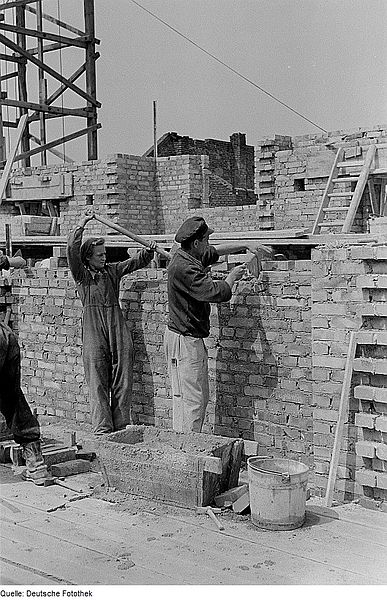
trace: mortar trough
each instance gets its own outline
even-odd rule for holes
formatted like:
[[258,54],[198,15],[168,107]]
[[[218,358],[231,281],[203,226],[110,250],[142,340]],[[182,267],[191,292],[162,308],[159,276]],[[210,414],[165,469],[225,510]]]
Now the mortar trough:
[[237,485],[243,445],[243,440],[196,433],[185,434],[149,426],[128,426],[128,428],[105,436],[100,440],[95,440],[95,448],[106,469],[110,485],[121,491],[186,507],[210,505],[215,495]]

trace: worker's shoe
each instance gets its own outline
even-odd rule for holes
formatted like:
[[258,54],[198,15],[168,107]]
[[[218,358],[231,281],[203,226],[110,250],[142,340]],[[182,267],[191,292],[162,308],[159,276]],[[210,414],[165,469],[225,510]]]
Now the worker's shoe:
[[43,485],[45,480],[50,477],[42,455],[40,439],[23,445],[23,455],[26,465],[26,470],[23,474],[24,479],[34,482],[37,485]]

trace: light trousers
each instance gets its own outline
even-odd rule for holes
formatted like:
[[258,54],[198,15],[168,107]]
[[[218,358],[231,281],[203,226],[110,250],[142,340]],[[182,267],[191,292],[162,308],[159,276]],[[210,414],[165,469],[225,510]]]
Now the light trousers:
[[201,432],[209,399],[208,362],[208,351],[202,338],[195,338],[178,334],[166,328],[164,339],[164,347],[167,363],[170,382],[172,390],[173,406],[173,430],[180,432]]

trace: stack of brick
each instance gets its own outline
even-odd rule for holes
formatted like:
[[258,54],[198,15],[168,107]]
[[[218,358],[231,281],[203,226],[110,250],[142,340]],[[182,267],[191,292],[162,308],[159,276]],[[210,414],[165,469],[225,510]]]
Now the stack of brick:
[[[386,491],[381,489],[381,475],[376,475],[375,470],[383,472],[386,466],[377,455],[375,443],[383,443],[384,406],[387,370],[385,366],[385,316],[385,275],[380,275],[387,272],[385,247],[369,246],[351,247],[339,244],[335,246],[316,249],[312,252],[312,302],[313,398],[314,406],[313,417],[316,484],[323,494],[326,486],[334,438],[349,342],[350,332],[361,330],[358,334],[357,354],[353,364],[353,373],[349,404],[349,412],[342,439],[337,481],[335,485],[336,497],[341,500],[351,499],[353,495],[368,496],[375,500],[383,500]],[[378,454],[385,452],[382,445]],[[374,388],[376,397],[372,396]]]
[[358,404],[358,412],[355,416],[355,424],[358,429],[358,441],[355,447],[357,456],[362,458],[363,465],[356,473],[357,492],[365,497],[364,505],[374,507],[382,506],[387,511],[387,345],[387,246],[352,248],[352,258],[359,258],[366,262],[367,274],[358,277],[358,285],[362,290],[366,302],[361,310],[363,329],[357,336],[358,350],[357,357],[354,361],[354,368],[356,372],[354,396]]
[[258,142],[256,157],[256,187],[259,197],[259,207],[260,211],[259,218],[259,229],[274,229],[274,221],[276,198],[276,184],[275,163],[277,151],[292,149],[292,139],[288,136],[283,136],[275,135],[275,139],[266,139]]

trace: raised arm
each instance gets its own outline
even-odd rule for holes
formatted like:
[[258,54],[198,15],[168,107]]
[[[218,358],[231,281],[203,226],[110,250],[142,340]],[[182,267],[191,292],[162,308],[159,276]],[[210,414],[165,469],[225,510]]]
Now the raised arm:
[[246,250],[250,251],[258,257],[260,252],[271,254],[272,250],[271,247],[255,243],[257,242],[231,242],[215,246],[216,250],[219,255],[235,254]]
[[81,260],[80,251],[84,229],[87,223],[94,218],[94,211],[87,211],[83,216],[73,231],[69,234],[67,244],[67,256],[70,270],[75,281],[79,281],[82,279],[85,268]]

